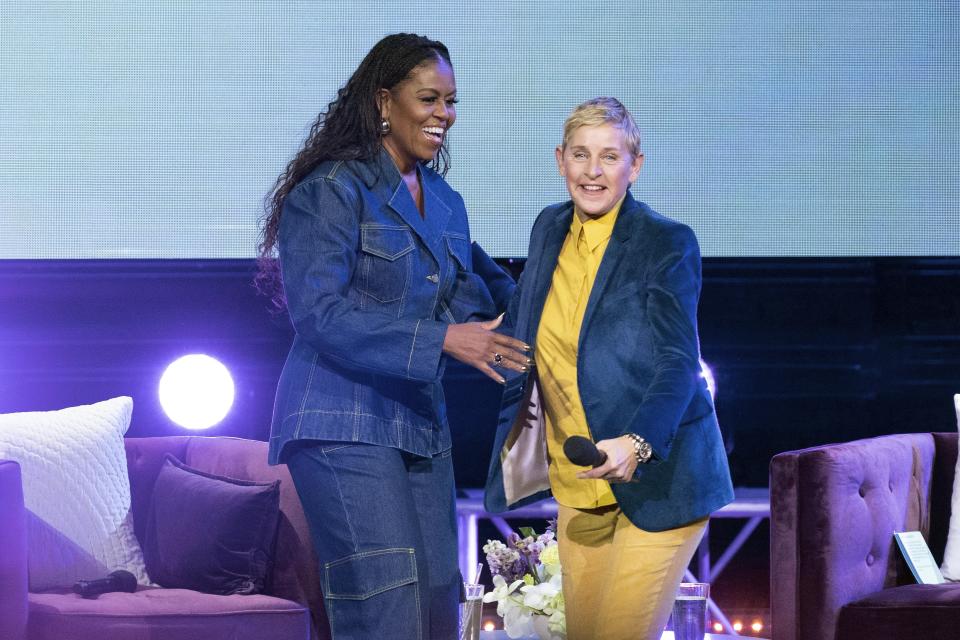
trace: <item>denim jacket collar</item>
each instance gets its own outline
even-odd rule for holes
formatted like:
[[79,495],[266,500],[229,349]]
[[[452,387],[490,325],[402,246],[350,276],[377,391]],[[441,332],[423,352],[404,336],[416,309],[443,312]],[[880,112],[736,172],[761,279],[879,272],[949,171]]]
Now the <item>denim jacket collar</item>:
[[441,194],[447,191],[438,188],[443,179],[437,174],[422,163],[418,163],[416,168],[420,176],[424,207],[424,214],[422,218],[414,201],[389,153],[382,146],[376,159],[361,168],[361,176],[366,183],[376,190],[383,190],[383,195],[389,207],[399,215],[419,237],[436,261],[440,264],[446,251],[443,242],[443,234],[446,229],[452,214],[452,209],[444,200]]

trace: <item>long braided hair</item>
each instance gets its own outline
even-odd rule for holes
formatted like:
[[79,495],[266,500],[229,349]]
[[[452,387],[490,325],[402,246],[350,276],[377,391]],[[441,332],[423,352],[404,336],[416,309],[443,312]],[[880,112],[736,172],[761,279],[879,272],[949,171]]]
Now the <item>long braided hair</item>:
[[[335,98],[315,120],[303,145],[279,176],[265,199],[264,214],[260,221],[260,241],[258,247],[258,270],[254,280],[257,290],[270,298],[277,309],[283,309],[285,304],[277,256],[278,233],[285,198],[319,163],[329,160],[368,160],[376,157],[382,144],[380,129],[381,117],[376,97],[380,89],[391,89],[408,77],[413,70],[427,60],[442,59],[451,65],[448,49],[440,42],[413,34],[400,33],[386,36],[371,49],[344,86],[339,89]],[[449,166],[449,156],[445,142],[430,166],[444,176]]]

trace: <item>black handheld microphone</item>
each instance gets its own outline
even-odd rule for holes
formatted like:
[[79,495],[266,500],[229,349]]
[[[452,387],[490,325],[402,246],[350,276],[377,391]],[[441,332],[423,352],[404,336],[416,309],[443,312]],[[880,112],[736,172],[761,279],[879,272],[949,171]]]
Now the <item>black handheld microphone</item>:
[[73,586],[73,592],[85,598],[92,598],[104,593],[113,592],[132,592],[136,591],[137,585],[136,577],[130,572],[125,570],[116,570],[111,573],[105,578],[90,580],[78,580]]
[[587,466],[598,467],[606,462],[607,456],[603,451],[599,450],[593,442],[587,438],[580,436],[571,436],[564,442],[563,449],[565,454],[572,463],[581,466]]

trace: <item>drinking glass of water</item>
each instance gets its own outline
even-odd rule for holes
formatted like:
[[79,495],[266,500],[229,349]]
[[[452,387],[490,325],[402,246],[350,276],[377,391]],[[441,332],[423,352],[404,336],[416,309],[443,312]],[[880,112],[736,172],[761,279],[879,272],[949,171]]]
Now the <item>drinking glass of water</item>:
[[461,604],[459,640],[479,640],[481,628],[483,605],[483,597],[485,588],[483,584],[472,584],[464,583],[465,594],[466,598],[464,603]]
[[673,625],[675,640],[703,640],[705,634],[706,612],[706,603],[709,596],[709,583],[681,583],[678,590],[673,609]]

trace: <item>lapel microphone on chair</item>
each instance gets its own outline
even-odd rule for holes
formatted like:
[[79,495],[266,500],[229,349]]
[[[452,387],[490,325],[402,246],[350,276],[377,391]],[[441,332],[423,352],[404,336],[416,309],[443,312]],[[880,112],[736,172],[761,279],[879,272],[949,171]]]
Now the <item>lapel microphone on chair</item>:
[[580,436],[571,436],[564,442],[563,449],[565,454],[572,463],[581,466],[587,466],[596,467],[600,466],[606,462],[607,456],[603,451],[599,450],[596,446],[590,439]]
[[108,592],[135,592],[137,587],[137,579],[131,572],[124,570],[115,570],[106,577],[92,580],[78,580],[73,586],[73,592],[85,598],[92,598]]

